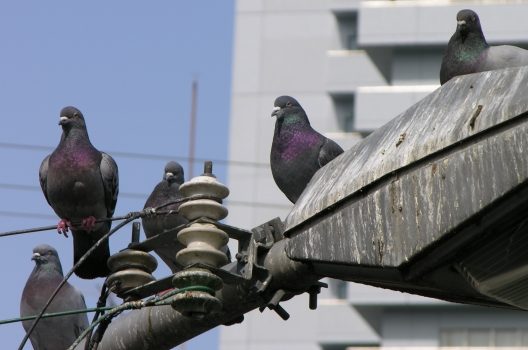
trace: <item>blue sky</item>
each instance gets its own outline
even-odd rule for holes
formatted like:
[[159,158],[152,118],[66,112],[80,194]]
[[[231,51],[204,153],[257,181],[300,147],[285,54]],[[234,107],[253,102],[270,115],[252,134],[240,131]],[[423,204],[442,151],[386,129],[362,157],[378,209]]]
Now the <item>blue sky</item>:
[[[115,215],[141,209],[153,186],[161,179],[164,165],[170,159],[180,160],[187,171],[188,137],[192,79],[196,77],[199,81],[196,157],[226,160],[229,117],[234,1],[166,1],[146,2],[121,0],[80,2],[64,1],[16,1],[0,3],[0,113],[2,120],[0,131],[0,232],[56,224],[58,220],[46,202],[38,186],[38,171],[41,160],[58,144],[61,132],[58,122],[60,108],[73,104],[84,113],[91,141],[96,147],[113,155],[118,164],[120,173],[120,195]],[[30,259],[32,247],[44,242],[55,246],[59,252],[65,272],[72,266],[72,242],[53,231],[2,238],[1,271],[6,283],[2,284],[0,319],[18,317],[21,292],[33,265]],[[24,335],[21,324],[0,325],[2,348],[15,349]],[[84,293],[88,306],[94,306],[102,280],[83,281],[75,277],[69,280]],[[218,330],[214,330],[186,344],[185,350],[217,348]],[[124,248],[130,237],[130,227],[115,234],[110,243],[112,252]],[[221,182],[225,182],[226,169],[224,164],[215,164],[215,172]],[[159,277],[168,274],[168,269],[161,265],[155,275]],[[202,165],[197,164],[195,174]]]

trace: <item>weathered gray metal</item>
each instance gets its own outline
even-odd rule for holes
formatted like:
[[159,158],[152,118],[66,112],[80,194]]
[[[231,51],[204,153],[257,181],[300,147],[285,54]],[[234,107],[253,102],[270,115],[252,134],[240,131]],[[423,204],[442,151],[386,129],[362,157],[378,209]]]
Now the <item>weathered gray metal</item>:
[[[202,318],[188,317],[168,306],[158,306],[132,311],[113,321],[104,334],[97,350],[127,350],[170,349],[193,337],[221,324],[228,324],[241,321],[244,314],[258,307],[268,307],[284,318],[287,314],[278,303],[306,291],[311,293],[314,287],[318,286],[317,281],[318,277],[313,274],[309,264],[293,261],[286,256],[284,249],[287,240],[283,239],[281,220],[274,220],[253,229],[253,236],[249,243],[244,243],[244,249],[239,255],[240,263],[234,262],[230,264],[234,269],[244,268],[243,272],[237,271],[242,275],[233,283],[226,284],[215,296],[221,301],[222,308],[220,312],[207,314]],[[83,350],[85,345],[83,341],[76,349]],[[225,273],[230,269],[227,265]]]
[[111,323],[98,350],[143,349],[168,349],[217,325],[239,319],[241,315],[257,307],[268,306],[287,318],[277,302],[306,291],[317,292],[317,278],[328,276],[460,302],[528,309],[528,253],[528,159],[523,155],[528,146],[528,67],[469,75],[455,78],[319,171],[314,177],[286,220],[286,239],[277,234],[281,229],[254,228],[251,240],[241,239],[241,247],[232,271],[233,283],[229,283],[216,295],[223,303],[222,311],[200,320],[183,316],[168,306],[133,311]]
[[[528,227],[519,226],[528,215],[528,157],[524,152],[528,147],[528,67],[462,76],[447,83],[320,170],[314,177],[286,220],[286,235],[292,238],[287,247],[288,257],[311,262],[320,274],[454,301],[528,308],[528,281],[524,282],[522,271],[528,261],[517,247],[528,245]],[[494,256],[494,264],[484,259]],[[486,243],[495,237],[495,244]]]

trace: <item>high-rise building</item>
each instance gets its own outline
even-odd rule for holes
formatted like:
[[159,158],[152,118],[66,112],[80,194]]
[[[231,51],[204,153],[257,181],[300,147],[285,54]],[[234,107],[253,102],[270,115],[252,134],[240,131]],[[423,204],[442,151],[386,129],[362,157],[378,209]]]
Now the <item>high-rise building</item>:
[[[439,69],[445,47],[456,26],[456,13],[463,8],[471,8],[479,14],[484,33],[490,44],[511,43],[518,45],[528,44],[528,1],[444,1],[238,0],[236,8],[235,38],[229,156],[233,164],[228,173],[230,224],[250,228],[278,216],[284,219],[292,206],[274,183],[269,166],[269,156],[275,120],[270,117],[274,99],[281,95],[293,95],[305,109],[314,128],[337,141],[345,150],[440,86]],[[308,298],[301,296],[283,304],[292,316],[286,323],[269,310],[261,314],[257,311],[247,314],[243,324],[221,328],[220,350],[302,350],[387,349],[421,349],[489,347],[493,348],[528,346],[528,313],[455,304],[331,279],[329,289],[322,293],[317,311],[308,311]]]

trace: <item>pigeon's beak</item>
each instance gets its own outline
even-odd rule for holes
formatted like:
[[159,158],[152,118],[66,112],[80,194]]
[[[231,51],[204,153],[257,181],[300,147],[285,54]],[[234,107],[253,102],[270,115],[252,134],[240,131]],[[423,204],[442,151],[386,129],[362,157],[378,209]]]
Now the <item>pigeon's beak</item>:
[[33,253],[31,260],[36,261],[40,259],[41,255],[38,253]]
[[174,174],[171,172],[167,172],[165,175],[165,177],[167,180],[174,177]]
[[467,22],[464,20],[458,20],[457,22],[457,26],[461,28],[461,29],[465,29],[467,26]]
[[280,107],[276,106],[275,106],[272,111],[271,115],[272,117],[276,117],[281,109]]
[[61,116],[59,121],[59,125],[64,125],[65,123],[69,118],[65,116]]

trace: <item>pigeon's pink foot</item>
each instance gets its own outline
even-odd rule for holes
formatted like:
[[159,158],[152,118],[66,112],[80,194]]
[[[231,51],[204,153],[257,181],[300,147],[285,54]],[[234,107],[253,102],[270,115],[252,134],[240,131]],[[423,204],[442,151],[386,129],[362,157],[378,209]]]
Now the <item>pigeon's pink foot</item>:
[[57,230],[59,234],[63,234],[66,238],[68,237],[67,232],[69,231],[69,227],[71,227],[71,225],[70,221],[63,219],[61,219],[57,225]]
[[82,226],[85,230],[89,232],[93,230],[96,223],[96,219],[94,216],[90,216],[83,219],[82,220]]

